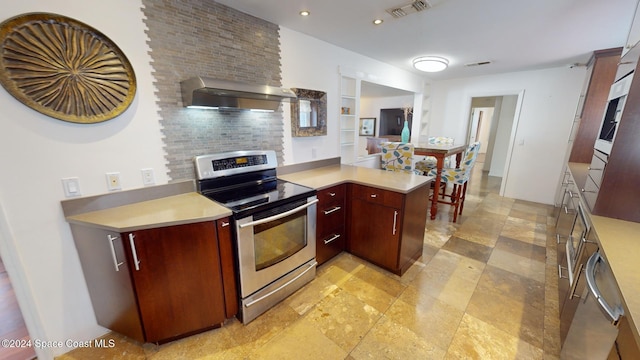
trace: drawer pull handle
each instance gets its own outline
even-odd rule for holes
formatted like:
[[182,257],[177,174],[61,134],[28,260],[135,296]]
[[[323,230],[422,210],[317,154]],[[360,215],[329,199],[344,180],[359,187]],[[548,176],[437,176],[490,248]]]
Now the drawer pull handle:
[[337,206],[333,207],[334,208],[328,210],[324,210],[324,214],[327,215],[337,211],[341,209],[341,207],[340,206]]
[[221,224],[221,227],[226,227],[230,225],[230,223],[228,222],[223,221]]
[[568,270],[560,265],[558,265],[558,275],[560,279],[569,279],[569,277],[568,276],[564,276],[562,275],[562,271],[563,269]]
[[323,240],[325,245],[326,245],[336,240],[342,236],[339,234],[334,234],[331,238]]
[[333,192],[329,192],[328,195],[331,197],[335,197],[336,195],[337,194]]
[[373,198],[377,198],[377,194],[371,194],[370,197]]

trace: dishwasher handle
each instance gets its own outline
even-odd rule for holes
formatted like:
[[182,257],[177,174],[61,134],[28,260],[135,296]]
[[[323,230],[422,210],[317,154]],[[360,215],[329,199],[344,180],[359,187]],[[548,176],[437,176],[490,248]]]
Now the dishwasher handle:
[[586,263],[585,272],[588,289],[595,298],[599,305],[613,325],[617,324],[623,314],[623,310],[618,307],[612,308],[605,300],[597,286],[595,278],[596,266],[598,262],[604,262],[604,260],[599,252],[595,251],[591,256]]

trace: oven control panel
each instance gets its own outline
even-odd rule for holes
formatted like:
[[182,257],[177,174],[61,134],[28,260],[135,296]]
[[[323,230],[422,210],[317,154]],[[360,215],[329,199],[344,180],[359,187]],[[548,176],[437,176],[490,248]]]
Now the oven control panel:
[[261,170],[275,169],[277,166],[277,160],[275,151],[269,150],[257,150],[253,151],[238,151],[198,156],[194,158],[194,162],[196,174],[198,180],[209,179]]
[[216,171],[239,168],[242,167],[248,167],[267,164],[267,160],[266,155],[255,155],[236,157],[228,158],[213,160],[212,163],[213,170]]

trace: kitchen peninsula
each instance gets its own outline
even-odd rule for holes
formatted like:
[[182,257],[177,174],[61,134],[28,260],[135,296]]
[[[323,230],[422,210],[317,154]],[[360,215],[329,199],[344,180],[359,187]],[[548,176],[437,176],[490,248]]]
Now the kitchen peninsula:
[[[71,227],[98,323],[103,326],[142,342],[162,343],[219,326],[239,311],[232,239],[229,223],[231,211],[195,192],[193,181],[172,184],[62,201],[63,211]],[[344,165],[336,158],[313,163],[278,168],[278,177],[317,189],[319,198],[324,190],[342,188],[346,206],[331,212],[344,228],[340,251],[349,251],[400,276],[422,255],[424,230],[428,205],[429,177]],[[324,212],[318,211],[318,224],[323,224]],[[212,274],[208,277],[196,275],[203,273]],[[171,314],[180,314],[175,320]],[[380,222],[371,217],[381,217]],[[376,224],[385,228],[382,232]]]

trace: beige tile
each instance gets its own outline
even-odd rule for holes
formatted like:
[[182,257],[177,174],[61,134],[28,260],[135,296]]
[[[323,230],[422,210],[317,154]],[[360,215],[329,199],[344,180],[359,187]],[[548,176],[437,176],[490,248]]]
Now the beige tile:
[[445,356],[445,351],[431,343],[426,339],[417,335],[412,331],[405,327],[383,316],[380,320],[362,340],[350,354],[351,358],[356,360],[373,359],[425,359],[436,360],[441,359]]
[[487,264],[524,276],[528,277],[539,282],[544,283],[545,279],[545,264],[541,262],[517,255],[495,248]]
[[410,330],[420,337],[427,340],[440,348],[447,349],[462,317],[463,311],[451,305],[430,296],[418,293],[415,287],[409,286],[389,309],[385,314],[388,318]]
[[369,267],[366,267],[358,272],[342,285],[342,288],[357,298],[381,312],[386,311],[393,302],[407,286],[398,280],[384,274]]
[[296,311],[284,302],[281,302],[258,317],[250,323],[245,325],[236,320],[229,324],[224,327],[240,346],[244,347],[250,352],[271,340],[301,317]]
[[543,283],[490,265],[487,265],[476,287],[476,292],[482,292],[488,294],[494,294],[501,295],[522,303],[528,308],[534,308],[544,312],[545,306],[545,287]]
[[437,272],[442,274],[459,276],[470,281],[477,281],[479,278],[485,266],[485,263],[454,253],[443,249],[442,248],[425,267],[424,272]]
[[456,253],[460,255],[465,256],[484,263],[488,260],[492,250],[492,248],[484,245],[462,239],[455,236],[452,236],[442,248],[443,249]]
[[496,291],[487,291],[487,289],[479,288],[474,293],[466,309],[466,313],[489,324],[540,348],[543,348],[544,324],[544,309],[538,309],[512,297],[503,295]]
[[315,326],[313,322],[303,321],[299,321],[288,327],[277,336],[257,349],[249,355],[248,359],[273,360],[298,360],[303,358],[310,359],[343,359],[347,356],[347,352],[339,347],[338,345],[325,336],[319,328]]
[[364,336],[374,325],[382,315],[378,310],[362,301],[352,294],[346,291],[341,291],[329,297],[315,307],[302,321],[317,329],[325,336],[341,347],[344,351],[349,352],[361,341]]
[[518,359],[543,359],[543,350],[525,342],[514,336],[474,317],[468,314],[465,314],[444,359],[487,359],[498,360],[503,359],[507,360]]
[[142,345],[132,340],[117,333],[112,332],[101,337],[100,339],[113,340],[115,346],[111,347],[103,347],[99,348],[95,347],[88,347],[78,348],[64,354],[55,358],[58,360],[73,360],[96,359],[115,359],[119,360],[132,359],[147,359],[147,356]]
[[499,249],[534,260],[541,262],[545,262],[547,255],[546,247],[533,244],[514,239],[504,236],[500,236],[496,243],[495,249]]
[[159,346],[159,347],[147,345],[147,359],[154,360],[168,360],[184,358],[197,358],[218,359],[243,359],[248,355],[250,348],[240,346],[229,332],[227,328],[224,327],[219,329],[209,331]]
[[[484,263],[444,250],[440,250],[432,260],[425,268],[410,284],[411,288],[404,297],[411,295],[419,298],[423,296],[435,298],[462,311],[464,311],[468,303],[485,266]],[[418,300],[414,300],[413,303],[418,303]]]

